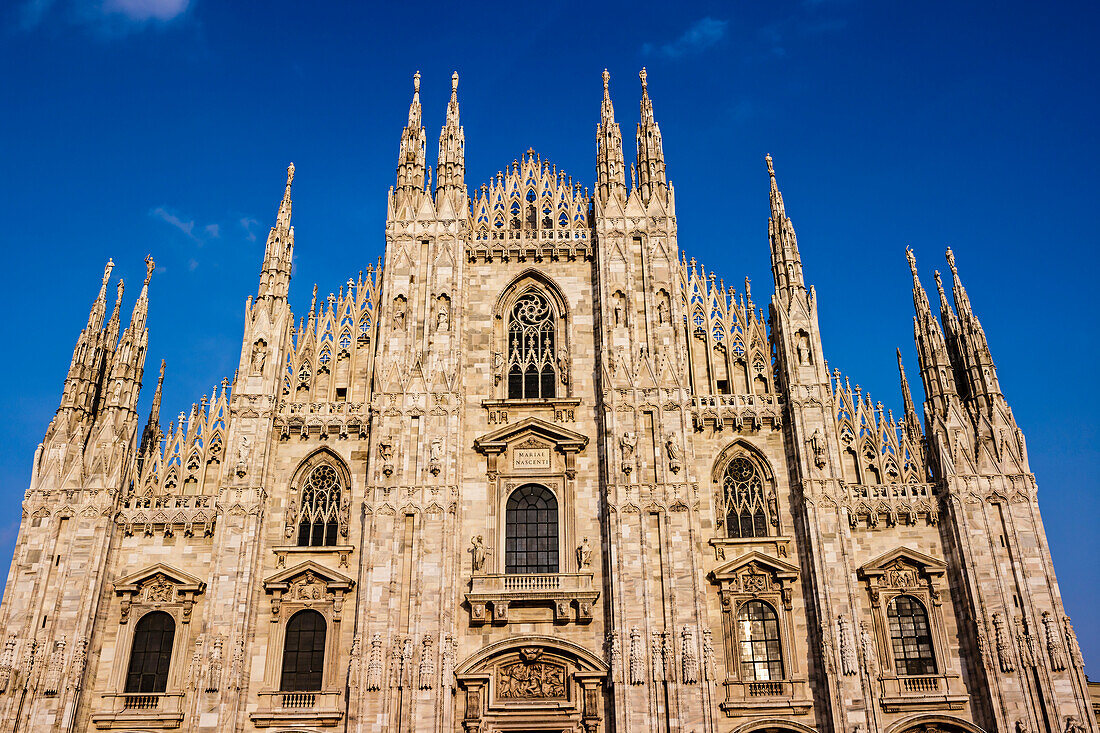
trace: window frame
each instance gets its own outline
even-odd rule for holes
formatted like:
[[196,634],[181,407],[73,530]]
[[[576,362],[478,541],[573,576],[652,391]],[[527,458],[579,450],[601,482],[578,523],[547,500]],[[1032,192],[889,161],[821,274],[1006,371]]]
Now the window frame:
[[[172,614],[164,610],[154,608],[146,611],[135,621],[127,657],[126,671],[124,676],[123,693],[128,694],[160,695],[167,693],[172,669],[172,658],[176,648],[176,637],[179,627]],[[164,649],[157,649],[158,670],[153,673],[153,689],[131,689],[131,679],[134,674],[135,655],[140,654],[144,657],[150,653],[146,649],[138,649],[139,635],[145,631],[141,625],[154,618],[165,618],[171,625],[170,630],[159,630],[161,644],[166,636],[168,640],[167,655]],[[139,680],[136,687],[143,687],[142,680],[149,675],[138,673]],[[166,668],[160,673],[159,668],[166,661]]]
[[[749,598],[741,603],[734,618],[736,636],[734,649],[739,667],[738,672],[739,678],[747,682],[768,681],[782,681],[786,679],[786,660],[783,653],[783,644],[780,615],[773,605],[759,598]],[[749,621],[762,620],[766,626],[769,620],[776,630],[774,639],[767,636],[762,640],[766,648],[774,641],[778,658],[773,661],[769,651],[763,662],[770,668],[773,663],[779,666],[779,676],[773,677],[761,678],[756,667],[762,661],[755,659],[755,653],[750,663],[755,671],[751,679],[745,672],[746,662],[744,656],[746,642],[754,646],[758,641],[754,639],[746,639],[742,633],[744,622],[741,615],[754,603],[771,613],[771,619],[749,619]]]
[[[314,608],[307,607],[295,610],[287,619],[282,629],[283,639],[279,677],[279,691],[284,693],[305,692],[320,692],[324,689],[325,675],[327,664],[327,651],[329,640],[329,624],[323,613]],[[321,637],[322,641],[319,650],[315,642],[308,654],[314,662],[319,653],[321,664],[320,670],[315,672],[311,671],[310,675],[316,674],[316,686],[287,686],[288,640],[290,636],[295,619],[303,619],[307,617],[319,619],[321,626]],[[304,654],[300,649],[294,652],[299,658]],[[296,676],[304,673],[295,671]],[[310,685],[314,684],[311,680]],[[314,632],[316,637],[316,628]]]
[[[931,625],[931,620],[927,609],[922,602],[910,593],[900,593],[893,596],[886,605],[887,629],[891,645],[890,649],[895,670],[899,676],[930,676],[939,674],[939,665],[936,657]],[[901,636],[895,636],[895,626],[894,619],[902,618],[896,611],[897,603],[904,598],[911,609],[916,608],[923,619],[924,627],[923,635],[915,633],[910,637],[906,636],[899,620],[898,627]],[[918,656],[912,658],[906,653],[904,657],[899,657],[898,641],[904,643],[907,638],[913,638],[919,646],[923,641],[927,646],[927,655],[920,654],[918,648]],[[929,671],[910,672],[910,664],[914,662],[931,667]],[[907,616],[916,619],[915,615],[911,613]],[[906,671],[900,671],[904,664]],[[902,652],[906,651],[903,647]]]
[[[713,465],[712,482],[714,489],[714,528],[716,538],[725,541],[750,543],[757,542],[772,542],[783,538],[784,525],[779,508],[778,484],[768,462],[758,454],[754,447],[742,440],[738,440],[728,446],[721,452]],[[732,467],[741,460],[753,468],[760,483],[759,499],[752,498],[746,503],[739,502],[736,497],[730,503],[727,487],[727,475]],[[731,508],[738,508],[739,531],[737,535],[730,535],[729,522]],[[750,536],[746,536],[739,530],[747,517],[755,532]],[[763,522],[765,534],[755,533],[760,521]],[[754,510],[746,513],[750,507]]]
[[[573,391],[571,320],[569,308],[560,288],[544,273],[530,267],[515,278],[502,290],[493,310],[494,326],[490,365],[494,378],[495,392],[501,400],[519,403],[543,403],[570,398]],[[554,327],[554,338],[553,351],[549,356],[554,378],[554,395],[543,397],[541,381],[539,385],[539,396],[511,397],[509,389],[511,360],[510,347],[510,330],[512,315],[517,304],[522,298],[531,293],[535,293],[544,300],[549,307]]]
[[[307,456],[298,466],[289,485],[284,522],[284,538],[288,546],[307,552],[326,552],[337,551],[349,544],[351,496],[356,492],[347,462],[329,447],[322,447]],[[328,528],[325,529],[324,544],[299,545],[303,514],[303,499],[308,483],[316,470],[326,465],[334,471],[339,488],[339,499],[333,513],[336,521],[334,542],[328,543]]]
[[[504,499],[504,519],[503,526],[504,534],[503,573],[508,574],[554,574],[562,572],[562,517],[561,504],[556,493],[544,483],[531,481],[520,484],[508,492]],[[552,538],[535,535],[539,539],[552,539],[549,544],[553,546],[554,561],[552,565],[524,565],[523,568],[548,568],[541,570],[537,569],[511,570],[510,559],[517,550],[509,549],[509,541],[521,539],[509,535],[510,529],[514,524],[511,520],[512,512],[510,506],[514,497],[531,488],[538,488],[544,496],[548,496],[553,502],[554,519],[553,517],[554,534]],[[522,524],[525,528],[531,526],[531,521],[526,521]],[[523,511],[543,511],[526,508]],[[536,526],[546,522],[535,521]],[[524,554],[531,552],[525,550]]]

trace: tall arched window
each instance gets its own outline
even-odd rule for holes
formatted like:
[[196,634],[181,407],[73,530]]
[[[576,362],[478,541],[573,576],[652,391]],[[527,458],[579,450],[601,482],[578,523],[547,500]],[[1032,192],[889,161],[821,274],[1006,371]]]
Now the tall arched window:
[[508,574],[545,573],[558,573],[558,529],[557,502],[552,492],[542,486],[531,484],[519,488],[511,494],[507,502],[506,515],[505,564]]
[[908,595],[899,595],[889,602],[887,612],[892,647],[897,673],[901,675],[928,675],[936,673],[936,666],[927,614],[924,608],[916,598]]
[[556,359],[557,336],[555,315],[551,304],[541,293],[531,290],[520,296],[510,311],[508,327],[508,353],[506,369],[508,376],[508,399],[555,398],[558,374]]
[[769,518],[768,513],[768,505],[765,499],[763,481],[757,467],[748,458],[738,457],[730,461],[723,473],[722,482],[723,502],[722,513],[726,526],[727,537],[742,538],[764,537],[768,535]]
[[336,545],[339,532],[339,514],[343,487],[339,475],[333,466],[322,463],[311,470],[302,486],[298,533],[298,546],[329,546]]
[[302,610],[291,617],[286,626],[281,682],[280,690],[287,692],[308,692],[321,690],[326,638],[326,623],[322,614],[314,610]]
[[175,622],[171,615],[162,611],[154,611],[143,616],[136,624],[125,686],[125,693],[163,693],[166,689],[172,653],[175,628]]
[[737,620],[740,649],[741,677],[744,681],[763,680],[782,680],[783,674],[782,653],[780,643],[778,620],[775,612],[770,605],[762,601],[753,600],[744,604],[738,612]]

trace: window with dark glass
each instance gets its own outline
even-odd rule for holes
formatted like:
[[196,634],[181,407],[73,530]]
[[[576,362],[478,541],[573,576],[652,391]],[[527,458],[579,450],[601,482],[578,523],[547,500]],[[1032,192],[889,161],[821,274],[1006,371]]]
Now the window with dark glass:
[[723,501],[724,505],[722,513],[726,526],[726,536],[733,538],[743,538],[764,537],[768,535],[769,520],[761,475],[756,466],[746,458],[738,457],[729,462],[723,474]]
[[171,659],[175,628],[175,622],[171,615],[162,611],[154,611],[143,616],[135,626],[133,641],[125,686],[125,693],[163,693],[166,689]]
[[508,574],[545,573],[558,573],[558,529],[557,502],[552,492],[543,486],[527,485],[515,490],[508,499],[506,513],[505,564]]
[[534,399],[555,397],[558,376],[556,358],[556,327],[554,314],[550,303],[539,292],[529,291],[520,297],[511,310],[508,329],[507,383],[509,399]]
[[770,605],[758,600],[753,600],[744,604],[738,612],[737,621],[740,650],[741,675],[743,680],[750,681],[782,680],[783,676],[782,654],[780,644],[778,620],[775,612]]
[[342,487],[338,473],[331,465],[321,464],[311,470],[301,489],[301,504],[299,520],[298,546],[329,546],[336,545],[339,532],[339,515]]
[[902,675],[923,675],[936,674],[936,666],[927,615],[924,608],[916,598],[908,595],[900,595],[891,600],[887,609],[887,614],[893,653],[897,674]]
[[322,686],[322,678],[326,638],[326,623],[324,618],[319,612],[312,610],[303,610],[295,614],[288,622],[286,629],[280,690],[291,692],[302,692],[319,691]]

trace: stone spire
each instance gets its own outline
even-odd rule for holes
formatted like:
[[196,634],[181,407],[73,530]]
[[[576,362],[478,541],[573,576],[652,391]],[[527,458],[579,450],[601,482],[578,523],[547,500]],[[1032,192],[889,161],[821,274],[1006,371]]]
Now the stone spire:
[[897,348],[896,353],[904,406],[904,426],[911,440],[918,441],[921,435],[921,429],[919,420],[916,411],[910,388],[906,375],[900,348]]
[[109,259],[105,266],[99,291],[91,307],[86,327],[80,333],[77,340],[63,390],[57,417],[51,426],[49,435],[59,429],[66,433],[82,422],[86,417],[94,416],[95,404],[100,388],[104,366],[105,339],[104,320],[106,313],[106,294],[114,263]]
[[637,152],[638,186],[642,200],[648,202],[654,195],[664,197],[667,193],[667,186],[664,157],[660,129],[654,118],[652,103],[648,94],[646,69],[643,67],[639,74],[642,87],[642,97],[640,105],[640,120],[637,130]]
[[415,191],[423,190],[425,183],[425,133],[422,123],[422,112],[419,93],[420,87],[420,74],[418,70],[413,76],[414,94],[410,106],[407,124],[403,131],[400,143],[399,155],[396,173],[396,186],[398,191],[410,194]]
[[943,333],[939,323],[932,313],[926,291],[920,281],[912,248],[906,248],[906,254],[913,278],[913,297],[915,309],[914,324],[914,335],[917,346],[921,374],[927,399],[941,409],[946,408],[946,401],[957,394],[952,364]]
[[964,374],[967,384],[967,396],[986,402],[992,397],[1001,395],[996,369],[982,325],[973,310],[967,293],[960,279],[953,252],[949,247],[945,253],[952,275],[952,294],[958,314],[957,333],[957,361],[961,379]]
[[158,446],[161,436],[159,418],[162,401],[162,391],[165,372],[166,362],[162,359],[157,383],[148,419],[142,435],[138,457],[138,473],[140,477],[142,470],[142,465],[147,457],[151,456]]
[[283,199],[280,203],[275,225],[270,230],[266,244],[258,297],[261,299],[269,297],[286,297],[290,280],[294,241],[294,230],[291,224],[292,205],[291,190],[295,172],[294,164],[290,163],[287,169],[287,176]]
[[466,197],[464,150],[464,132],[460,122],[459,108],[457,91],[459,76],[456,70],[452,75],[452,88],[446,116],[446,122],[441,131],[439,141],[439,151],[436,170],[436,191],[437,209],[443,196],[452,193],[461,193],[462,199]]
[[773,272],[777,294],[787,298],[794,293],[805,293],[805,288],[800,255],[792,222],[786,214],[782,195],[778,187],[771,156],[767,155],[765,159],[770,180],[770,199],[769,238]]
[[597,197],[603,202],[613,195],[617,195],[621,198],[625,198],[626,191],[624,179],[625,167],[620,127],[615,120],[614,110],[609,93],[609,73],[606,68],[603,72],[603,98],[601,108],[601,120],[597,128]]

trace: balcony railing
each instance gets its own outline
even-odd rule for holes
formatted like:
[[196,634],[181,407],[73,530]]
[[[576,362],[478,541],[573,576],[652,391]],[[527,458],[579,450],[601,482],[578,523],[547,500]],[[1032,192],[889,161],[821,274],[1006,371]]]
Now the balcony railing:
[[157,694],[129,694],[124,697],[124,709],[129,710],[154,710],[159,708],[161,695]]
[[317,694],[313,692],[297,692],[293,693],[282,693],[282,706],[285,708],[313,708],[316,704],[317,698]]
[[586,622],[592,620],[592,605],[599,596],[599,591],[593,588],[593,573],[504,574],[478,574],[471,577],[471,591],[465,596],[470,605],[471,623],[507,623],[509,605],[552,605],[555,621],[567,622],[573,618],[573,609],[575,604],[577,621]]

